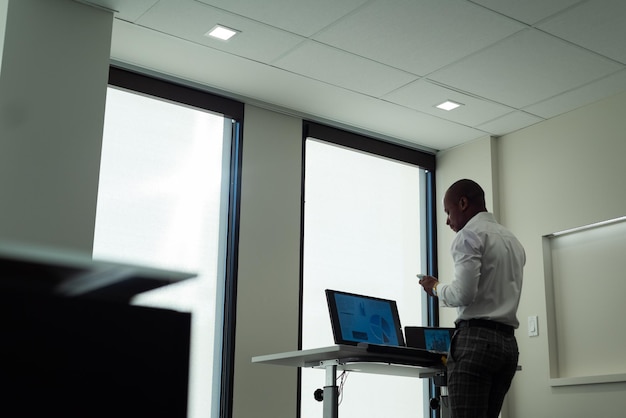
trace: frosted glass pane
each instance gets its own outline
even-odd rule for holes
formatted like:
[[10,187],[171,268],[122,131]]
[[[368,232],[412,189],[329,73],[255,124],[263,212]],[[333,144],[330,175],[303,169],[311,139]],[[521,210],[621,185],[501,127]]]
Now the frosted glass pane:
[[[414,274],[425,271],[421,264],[423,257],[422,241],[424,228],[420,224],[423,193],[420,189],[420,169],[414,166],[348,149],[309,138],[306,143],[305,207],[304,224],[303,349],[334,345],[324,290],[328,288],[396,300],[402,325],[423,325],[422,310],[422,294]],[[377,417],[381,416],[412,417],[421,416],[423,412],[424,388],[422,379],[351,373],[345,384],[339,414],[343,416]],[[320,370],[302,369],[302,418],[312,418],[322,416],[322,404],[313,399],[314,389],[324,386],[324,372]]]
[[132,303],[192,312],[189,416],[210,416],[212,405],[211,393],[219,393],[219,364],[213,365],[215,347],[221,347],[221,330],[214,327],[222,322],[221,311],[217,312],[216,306],[222,306],[223,257],[220,245],[225,236],[227,223],[225,215],[227,195],[223,190],[227,179],[230,137],[224,138],[224,117],[207,112],[120,90],[108,88],[94,246],[94,258],[197,273],[197,278],[139,295]]

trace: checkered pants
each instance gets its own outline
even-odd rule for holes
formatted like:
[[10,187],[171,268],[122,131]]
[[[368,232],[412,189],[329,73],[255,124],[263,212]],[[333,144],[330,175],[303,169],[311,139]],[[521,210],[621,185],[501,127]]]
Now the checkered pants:
[[519,355],[517,341],[513,335],[508,335],[495,330],[479,327],[468,327],[456,330],[452,340],[447,363],[448,375],[448,390],[451,413],[451,418],[497,418],[517,367]]

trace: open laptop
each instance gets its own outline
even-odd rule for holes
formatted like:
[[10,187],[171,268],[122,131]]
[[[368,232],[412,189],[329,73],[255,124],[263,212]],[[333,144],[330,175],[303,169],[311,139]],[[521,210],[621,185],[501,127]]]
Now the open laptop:
[[404,328],[407,346],[424,349],[441,354],[447,354],[449,351],[451,339],[455,329],[453,328],[408,326]]
[[425,364],[436,364],[441,363],[441,355],[421,348],[406,347],[404,339],[396,302],[392,300],[327,289],[326,294],[334,340],[336,344],[365,346],[368,352],[378,353],[383,355],[401,356],[421,361]]

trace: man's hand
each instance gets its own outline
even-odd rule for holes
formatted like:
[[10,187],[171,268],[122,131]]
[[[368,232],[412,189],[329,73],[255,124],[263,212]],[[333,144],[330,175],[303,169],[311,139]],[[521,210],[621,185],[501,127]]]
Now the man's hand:
[[427,294],[431,296],[435,296],[433,293],[433,289],[437,286],[439,282],[438,281],[435,277],[431,276],[424,276],[419,280],[419,284],[423,287]]

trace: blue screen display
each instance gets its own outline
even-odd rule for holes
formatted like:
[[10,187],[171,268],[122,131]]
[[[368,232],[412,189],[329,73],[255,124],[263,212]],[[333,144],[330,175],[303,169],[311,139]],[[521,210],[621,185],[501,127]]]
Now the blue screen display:
[[448,352],[450,345],[450,332],[446,329],[425,329],[424,332],[425,341],[426,345],[426,349],[439,352]]
[[400,345],[394,316],[394,310],[390,301],[381,300],[354,295],[346,294],[335,294],[335,300],[343,339],[350,341],[389,345]]

